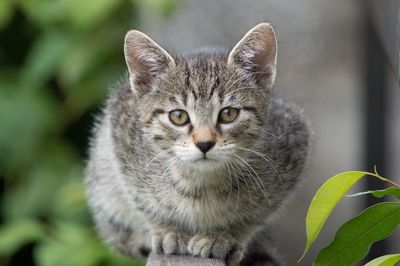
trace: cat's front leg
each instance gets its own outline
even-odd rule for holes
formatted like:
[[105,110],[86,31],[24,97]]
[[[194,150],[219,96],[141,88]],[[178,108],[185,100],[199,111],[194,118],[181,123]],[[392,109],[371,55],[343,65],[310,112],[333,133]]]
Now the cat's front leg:
[[152,251],[158,254],[175,255],[183,255],[188,254],[187,246],[189,241],[190,237],[187,233],[181,232],[175,228],[165,227],[158,227],[153,230],[152,241]]
[[193,256],[197,256],[207,258],[216,258],[224,260],[228,265],[238,265],[243,258],[246,242],[243,238],[235,236],[231,234],[214,232],[215,233],[208,233],[196,234],[189,240],[187,249],[189,254]]

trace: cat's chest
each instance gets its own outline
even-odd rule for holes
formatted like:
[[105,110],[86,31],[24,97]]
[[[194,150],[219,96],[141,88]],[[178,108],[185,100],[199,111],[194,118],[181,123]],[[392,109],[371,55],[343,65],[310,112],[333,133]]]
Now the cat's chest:
[[240,216],[240,205],[235,199],[233,192],[229,195],[220,194],[213,192],[205,192],[195,197],[176,195],[175,198],[176,215],[180,217],[184,223],[195,228],[208,229],[224,226],[232,222]]
[[174,224],[180,224],[195,230],[210,230],[223,228],[232,224],[236,224],[251,217],[258,220],[265,216],[265,208],[260,207],[260,200],[255,200],[261,196],[257,194],[257,190],[253,191],[248,186],[246,191],[240,182],[234,183],[228,182],[227,184],[219,183],[207,186],[193,186],[193,183],[188,183],[181,179],[174,179],[178,182],[166,182],[157,186],[157,191],[153,191],[150,197],[154,199],[154,209],[158,209],[158,213],[163,221],[167,220]]

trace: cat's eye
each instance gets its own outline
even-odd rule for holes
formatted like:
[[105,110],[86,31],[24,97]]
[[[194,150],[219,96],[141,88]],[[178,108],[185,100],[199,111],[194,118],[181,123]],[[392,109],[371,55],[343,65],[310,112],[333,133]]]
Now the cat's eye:
[[239,108],[227,107],[221,110],[219,114],[218,121],[221,123],[230,123],[232,122],[238,117],[239,113]]
[[175,110],[174,110],[169,113],[169,118],[172,123],[178,126],[183,126],[189,123],[190,121],[188,113],[186,111],[179,109]]

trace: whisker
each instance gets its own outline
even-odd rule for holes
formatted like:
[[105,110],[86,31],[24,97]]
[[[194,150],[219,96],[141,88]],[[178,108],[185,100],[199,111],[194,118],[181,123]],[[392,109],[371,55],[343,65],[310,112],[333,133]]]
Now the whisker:
[[234,155],[241,161],[255,174],[259,181],[260,181],[261,185],[259,184],[257,180],[256,181],[256,182],[259,187],[261,191],[264,195],[266,200],[267,200],[271,210],[272,207],[268,194],[264,185],[262,181],[262,180],[258,174],[251,165],[246,162],[243,158],[236,154]]
[[227,201],[229,202],[231,196],[232,190],[232,185],[233,187],[232,180],[232,173],[230,167],[230,163],[228,160],[226,164],[228,171],[228,175],[230,182],[229,189],[229,193]]
[[[266,155],[264,154],[251,149],[239,147],[236,148],[242,150],[246,151],[251,152],[256,155],[257,155],[263,159],[268,163],[273,163],[276,167],[281,168],[281,166],[276,162],[272,159]],[[278,178],[280,183],[282,187],[284,192],[286,192],[286,189],[284,185],[283,181],[276,168],[272,166],[273,169]]]
[[171,151],[171,148],[168,149],[163,151],[157,154],[146,164],[145,168],[147,169],[150,164],[155,161],[155,160],[161,156],[165,156],[164,155]]
[[238,149],[251,152],[259,156],[265,160],[266,161],[270,163],[272,163],[276,165],[278,167],[279,167],[281,166],[272,159],[266,155],[251,149],[240,147],[235,147]]
[[240,191],[240,184],[237,176],[236,175],[234,176],[237,184],[237,196],[236,205],[235,212],[237,211],[239,207]]
[[[253,201],[252,198],[249,186],[247,182],[246,178],[243,178],[244,183],[245,182],[249,195],[250,201]],[[238,167],[240,168],[240,167],[235,160],[231,161]],[[254,189],[254,185],[253,183],[253,187]]]
[[172,161],[164,171],[160,178],[160,179],[164,177],[165,173],[169,170],[172,165],[175,164],[178,159],[179,158],[173,157],[173,160]]

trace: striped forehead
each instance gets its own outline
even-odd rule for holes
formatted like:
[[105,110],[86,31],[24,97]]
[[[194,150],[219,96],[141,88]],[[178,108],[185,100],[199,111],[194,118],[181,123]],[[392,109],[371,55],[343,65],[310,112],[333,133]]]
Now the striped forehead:
[[187,93],[191,95],[196,101],[209,101],[213,96],[216,93],[221,89],[221,75],[220,70],[221,68],[218,63],[214,60],[210,58],[200,57],[194,58],[196,59],[188,60],[185,64],[185,85]]
[[169,86],[168,92],[173,95],[170,98],[171,103],[176,103],[183,107],[194,106],[197,108],[203,108],[219,101],[219,105],[235,100],[236,86],[244,79],[237,77],[236,73],[226,67],[226,59],[223,57],[217,57],[204,54],[195,54],[185,58],[180,58],[176,71],[167,79]]

